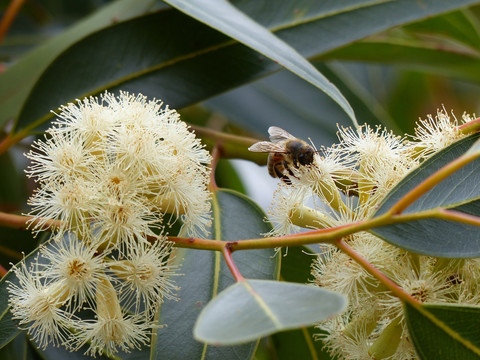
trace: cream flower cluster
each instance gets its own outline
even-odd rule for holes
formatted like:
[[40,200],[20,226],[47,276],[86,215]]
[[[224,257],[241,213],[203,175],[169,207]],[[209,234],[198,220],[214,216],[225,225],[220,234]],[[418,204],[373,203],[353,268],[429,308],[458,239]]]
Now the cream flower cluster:
[[[443,110],[425,120],[419,120],[414,138],[399,137],[379,127],[373,128],[366,125],[357,129],[343,128],[339,131],[340,143],[317,154],[313,164],[295,169],[292,165],[291,185],[279,184],[270,211],[271,218],[276,224],[272,234],[283,235],[302,229],[319,229],[342,225],[370,218],[385,195],[410,171],[433,154],[465,136],[459,130],[459,120],[451,117]],[[331,354],[341,359],[391,359],[404,360],[417,358],[406,328],[401,302],[396,298],[363,268],[333,246],[325,245],[321,254],[316,260],[313,267],[314,284],[345,295],[349,301],[347,313],[317,325],[321,331],[320,337]],[[360,232],[345,239],[350,246],[415,298],[424,302],[467,304],[480,305],[479,281],[480,263],[479,259],[440,259],[417,255],[393,246],[366,232]],[[463,115],[461,124],[472,121],[469,115]]]
[[174,110],[161,107],[162,103],[123,92],[117,97],[106,92],[100,99],[90,98],[63,107],[43,140],[36,141],[27,156],[33,163],[26,172],[40,185],[28,202],[32,207],[32,228],[40,232],[54,220],[60,220],[51,240],[42,246],[36,257],[15,267],[16,279],[9,284],[11,311],[20,324],[42,348],[50,344],[67,346],[70,350],[86,349],[87,355],[112,354],[137,348],[148,342],[155,325],[154,317],[159,306],[165,299],[175,299],[176,286],[171,278],[175,273],[171,244],[165,240],[167,232],[176,221],[182,224],[180,235],[201,236],[210,224],[210,194],[208,190],[210,155]]

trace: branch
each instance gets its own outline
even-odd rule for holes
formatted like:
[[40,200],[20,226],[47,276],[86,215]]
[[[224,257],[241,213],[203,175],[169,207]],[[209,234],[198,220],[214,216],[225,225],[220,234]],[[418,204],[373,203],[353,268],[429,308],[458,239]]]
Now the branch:
[[62,222],[58,220],[47,220],[43,218],[35,218],[31,216],[18,215],[0,212],[0,226],[12,228],[20,230],[27,229],[40,223],[42,223],[46,226],[39,230],[48,230],[60,227]]
[[343,239],[339,239],[334,243],[337,247],[351,258],[360,265],[373,276],[382,284],[391,291],[393,295],[404,301],[408,302],[414,306],[418,306],[420,302],[408,293],[401,288],[394,282],[391,280],[359,254],[343,241]]
[[232,251],[230,247],[226,246],[222,249],[222,253],[226,262],[226,263],[234,277],[237,282],[244,281],[245,281],[245,279],[241,274],[239,270],[235,264],[232,257]]
[[238,158],[252,161],[260,165],[265,165],[267,160],[266,154],[252,152],[248,151],[248,147],[259,141],[258,139],[229,134],[213,130],[200,126],[190,125],[190,127],[198,137],[200,137],[207,146],[208,149],[212,149],[217,146],[221,151],[221,158]]
[[2,42],[4,37],[8,31],[8,30],[15,19],[18,13],[23,5],[25,1],[26,0],[12,0],[9,5],[4,14],[0,22],[0,42]]

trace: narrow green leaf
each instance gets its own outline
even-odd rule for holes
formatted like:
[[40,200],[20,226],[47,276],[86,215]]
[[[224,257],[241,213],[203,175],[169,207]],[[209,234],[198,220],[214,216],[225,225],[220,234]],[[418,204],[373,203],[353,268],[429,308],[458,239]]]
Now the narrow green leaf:
[[414,23],[405,27],[406,31],[411,31],[415,33],[446,37],[446,38],[453,39],[476,49],[480,49],[480,36],[477,19],[466,9],[457,11],[427,19],[423,21]]
[[111,26],[112,22],[122,21],[143,14],[153,7],[156,1],[151,0],[121,0],[110,3],[95,13],[76,24],[56,37],[38,47],[27,55],[21,58],[17,63],[2,74],[0,82],[0,125],[4,124],[7,119],[17,117],[19,111],[21,107],[26,100],[32,88],[37,80],[47,67],[57,56],[71,45],[80,39],[102,28]]
[[195,326],[194,333],[195,338],[210,344],[225,345],[237,344],[253,340],[280,331],[314,324],[340,312],[346,308],[346,299],[342,296],[318,287],[293,283],[280,282],[261,280],[245,280],[231,286],[220,294],[207,305],[200,315]]
[[417,352],[420,358],[426,360],[448,359],[463,360],[469,360],[480,359],[480,307],[474,307],[447,305],[432,305],[426,304],[422,306],[422,312],[408,304],[405,304],[405,314],[409,332],[415,346]]
[[323,91],[342,107],[351,119],[354,124],[358,126],[353,110],[347,101],[336,87],[294,49],[274,35],[267,29],[251,19],[228,2],[223,0],[211,0],[207,2],[200,0],[166,0],[166,2],[185,13],[210,26],[224,33],[255,50],[288,69],[310,83]]
[[[315,87],[289,72],[283,71],[256,82],[225,93],[205,102],[208,107],[221,112],[233,121],[241,124],[266,135],[269,126],[275,125],[285,129],[299,137],[305,139],[310,138],[317,146],[333,144],[337,139],[338,126],[350,126],[351,122],[344,112],[327,96],[318,92]],[[359,123],[368,123],[372,125],[383,124],[393,130],[395,129],[390,118],[369,92],[358,84],[344,67],[327,65],[315,62],[314,65],[337,86],[354,108]]]
[[[427,255],[442,257],[480,257],[480,232],[478,227],[451,221],[436,219],[422,219],[404,223],[387,225],[371,231],[388,242],[414,252]],[[480,216],[480,158],[466,165],[438,184],[405,209],[404,214],[410,214],[438,208],[446,208],[477,216]],[[375,215],[381,215],[387,211],[408,192],[440,168],[467,152],[480,136],[476,134],[457,142],[446,148],[423,163],[420,167],[413,171],[394,188],[389,193]]]
[[479,55],[470,51],[466,51],[462,52],[455,48],[444,47],[440,50],[435,46],[404,40],[399,41],[394,39],[376,39],[359,42],[321,55],[315,58],[321,60],[337,60],[358,61],[402,65],[408,67],[408,70],[413,70],[452,77],[472,82],[480,82],[479,59]]
[[[180,301],[167,301],[162,305],[159,315],[159,323],[168,325],[156,331],[156,337],[152,345],[151,358],[156,359],[251,359],[255,351],[256,341],[237,346],[217,347],[203,344],[194,340],[192,332],[197,317],[206,304],[222,290],[235,283],[233,278],[220,253],[207,251],[179,249],[176,259],[182,266],[180,272],[184,275],[176,277],[176,284],[182,288],[178,294]],[[241,194],[227,190],[220,190],[215,192],[213,202],[213,210],[214,220],[211,232],[212,239],[228,241],[261,237],[265,233],[271,230],[270,224],[264,221],[265,214],[257,205]],[[233,258],[241,273],[247,277],[273,280],[275,278],[277,263],[273,248],[261,250],[241,251],[233,253]]]
[[[43,73],[29,94],[28,99],[8,113],[18,118],[13,132],[38,128],[54,116],[49,111],[75,99],[101,93],[106,89],[113,91],[124,90],[162,99],[174,108],[180,108],[206,99],[279,70],[279,65],[237,42],[173,9],[164,9],[157,13],[118,23],[83,38],[74,44],[57,57]],[[235,3],[245,13],[284,41],[293,45],[302,56],[309,57],[317,55],[394,26],[435,14],[475,3],[471,0],[446,1],[424,0],[420,3],[416,0],[393,1],[351,0],[343,2],[313,2],[309,0],[277,2],[270,0],[248,0]],[[5,114],[0,99],[0,114]],[[0,83],[4,83],[4,77],[0,75]],[[275,12],[270,11],[274,4]]]

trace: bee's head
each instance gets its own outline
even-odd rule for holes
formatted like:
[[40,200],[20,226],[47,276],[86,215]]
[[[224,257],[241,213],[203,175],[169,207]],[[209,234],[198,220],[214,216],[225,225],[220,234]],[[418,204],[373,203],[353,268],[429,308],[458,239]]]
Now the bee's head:
[[309,146],[306,146],[302,152],[298,154],[298,160],[301,165],[309,165],[313,163],[314,158],[314,154],[315,152],[313,148]]

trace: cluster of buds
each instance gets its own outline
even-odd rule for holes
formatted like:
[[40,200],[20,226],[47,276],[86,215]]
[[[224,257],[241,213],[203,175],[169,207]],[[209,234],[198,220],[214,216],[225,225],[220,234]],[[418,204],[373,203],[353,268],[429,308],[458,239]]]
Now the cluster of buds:
[[[315,154],[312,164],[290,168],[289,185],[280,182],[270,210],[271,219],[276,223],[272,235],[283,235],[306,229],[322,229],[349,224],[370,218],[386,195],[406,174],[437,152],[465,136],[459,129],[459,122],[455,117],[451,118],[445,111],[440,111],[435,115],[419,121],[414,137],[399,137],[379,127],[373,128],[365,125],[357,129],[343,128],[339,130],[340,143]],[[322,331],[318,336],[332,354],[343,359],[416,359],[416,355],[407,331],[401,301],[395,297],[369,273],[333,245],[323,245],[321,254],[315,260],[312,273],[316,285],[345,295],[349,301],[348,310],[342,315],[317,325]],[[343,239],[347,244],[412,296],[425,303],[431,302],[476,305],[480,304],[478,276],[480,272],[480,263],[478,259],[441,259],[418,255],[393,246],[368,232],[360,232]],[[461,124],[472,121],[469,115],[463,115]]]
[[167,230],[177,221],[182,224],[180,234],[186,236],[201,236],[210,224],[210,194],[208,190],[210,155],[174,110],[162,107],[159,101],[148,101],[144,96],[122,93],[117,97],[106,93],[99,99],[91,98],[63,107],[44,139],[36,141],[27,156],[33,163],[26,172],[40,185],[28,202],[32,206],[31,225],[35,232],[43,230],[57,220],[51,239],[40,248],[38,255],[27,264],[23,262],[15,268],[16,280],[9,284],[10,302],[13,315],[39,346],[62,345],[73,351],[86,345],[88,355],[112,354],[137,348],[148,342],[155,325],[154,318],[160,304],[166,299],[175,299],[176,287],[171,277],[175,274],[171,244],[166,239]]

